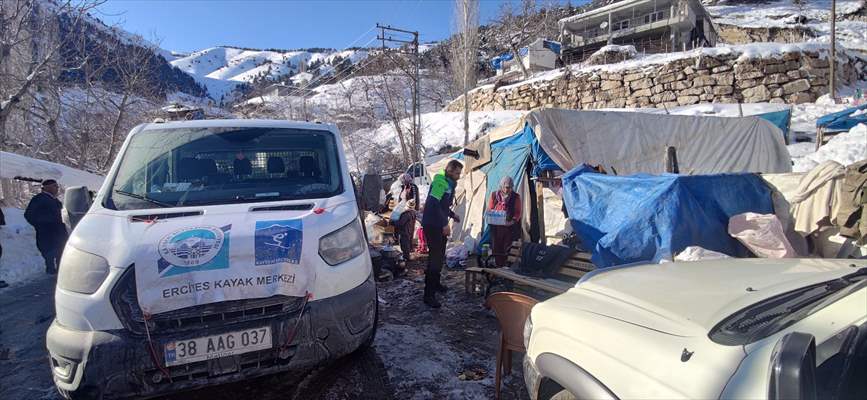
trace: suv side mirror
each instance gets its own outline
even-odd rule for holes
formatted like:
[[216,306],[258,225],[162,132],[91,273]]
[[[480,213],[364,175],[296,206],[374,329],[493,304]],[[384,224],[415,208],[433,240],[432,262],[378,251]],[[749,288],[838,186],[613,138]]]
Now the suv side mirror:
[[74,228],[87,212],[91,205],[91,196],[87,186],[74,186],[66,189],[64,196],[64,204],[68,217],[71,228]]
[[771,373],[768,397],[769,400],[813,400],[817,399],[816,386],[816,350],[815,339],[812,335],[800,332],[792,332],[782,337],[777,344],[772,355]]

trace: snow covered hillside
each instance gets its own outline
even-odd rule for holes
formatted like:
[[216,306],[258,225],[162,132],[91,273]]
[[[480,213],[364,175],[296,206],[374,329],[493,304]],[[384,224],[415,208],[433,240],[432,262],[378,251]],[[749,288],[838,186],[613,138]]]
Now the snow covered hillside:
[[325,75],[333,73],[336,67],[345,61],[355,64],[367,57],[368,50],[322,51],[288,51],[248,50],[230,47],[213,47],[171,60],[171,64],[189,74],[206,87],[211,97],[218,101],[222,98],[228,100],[232,95],[232,91],[243,83],[250,83],[257,79],[281,80],[297,73],[303,69],[314,75]]
[[[811,40],[828,43],[830,35],[830,16],[831,0],[816,0],[802,1],[803,5],[799,6],[791,0],[776,0],[758,5],[754,2],[733,0],[706,7],[717,24],[738,26],[745,28],[759,28],[768,29],[779,28],[800,29],[815,37]],[[838,19],[836,26],[838,42],[846,48],[867,52],[867,20],[852,18],[846,19],[846,16],[856,13],[866,6],[864,0],[841,0],[836,2],[836,11]]]

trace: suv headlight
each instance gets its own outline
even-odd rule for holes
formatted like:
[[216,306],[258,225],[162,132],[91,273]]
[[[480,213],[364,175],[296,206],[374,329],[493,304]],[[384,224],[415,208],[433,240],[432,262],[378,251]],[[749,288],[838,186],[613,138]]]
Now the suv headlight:
[[333,266],[343,263],[363,253],[366,243],[359,220],[355,219],[350,223],[343,227],[329,234],[322,237],[319,242],[319,253],[325,262]]
[[529,347],[530,337],[531,337],[533,326],[531,315],[528,315],[524,325],[523,332],[523,343],[526,351]]
[[61,258],[59,268],[58,285],[61,289],[84,294],[91,294],[95,292],[105,280],[109,273],[109,265],[105,258],[79,250],[72,246],[66,246]]

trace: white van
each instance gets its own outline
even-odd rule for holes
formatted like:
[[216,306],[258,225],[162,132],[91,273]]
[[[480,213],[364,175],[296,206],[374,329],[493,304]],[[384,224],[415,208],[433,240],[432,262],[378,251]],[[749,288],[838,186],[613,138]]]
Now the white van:
[[55,296],[56,315],[46,338],[55,384],[65,398],[143,398],[294,369],[306,369],[370,345],[375,335],[378,311],[371,264],[340,136],[334,125],[264,120],[214,120],[147,124],[133,128],[90,208],[72,232],[62,257]]

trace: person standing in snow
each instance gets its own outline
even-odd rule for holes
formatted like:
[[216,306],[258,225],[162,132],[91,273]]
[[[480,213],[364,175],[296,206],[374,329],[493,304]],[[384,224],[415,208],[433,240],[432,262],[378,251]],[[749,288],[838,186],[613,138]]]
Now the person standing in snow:
[[460,220],[451,209],[454,197],[456,182],[460,177],[464,166],[458,160],[450,160],[445,169],[434,176],[425,204],[422,220],[422,226],[429,251],[429,256],[425,276],[424,303],[433,308],[438,308],[442,305],[436,299],[435,292],[445,292],[446,288],[440,281],[440,273],[444,262],[447,239],[451,232],[448,219],[451,218],[460,223]]
[[495,256],[495,262],[497,267],[506,267],[507,253],[512,242],[520,238],[522,234],[520,223],[522,213],[521,200],[520,196],[514,192],[513,181],[512,177],[506,176],[501,179],[499,186],[499,190],[491,194],[488,205],[488,209],[492,211],[505,211],[506,217],[506,225],[490,225],[492,236],[492,249]]
[[398,198],[398,202],[406,202],[406,208],[400,216],[396,224],[398,240],[405,261],[409,261],[411,252],[416,218],[416,214],[419,208],[419,191],[418,186],[413,183],[412,175],[404,174],[400,176],[401,184],[401,190]]
[[62,204],[57,198],[59,187],[56,181],[52,179],[42,181],[42,192],[33,197],[29,203],[24,214],[25,219],[36,229],[36,244],[45,261],[47,274],[56,274],[62,252],[68,236],[66,227],[62,220]]

